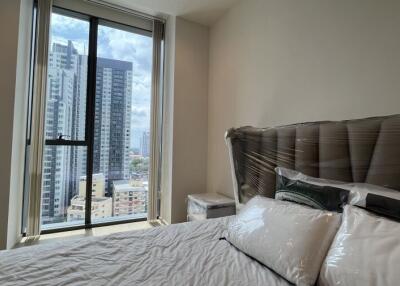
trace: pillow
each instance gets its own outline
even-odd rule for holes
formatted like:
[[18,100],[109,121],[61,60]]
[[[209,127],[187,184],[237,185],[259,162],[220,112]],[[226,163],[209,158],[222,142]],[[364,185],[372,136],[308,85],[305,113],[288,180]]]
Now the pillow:
[[375,213],[395,220],[400,221],[400,200],[398,200],[388,197],[372,194],[371,193],[366,196],[365,204],[365,208],[370,211]]
[[368,194],[373,194],[386,197],[395,199],[400,200],[400,192],[396,190],[391,189],[375,185],[364,183],[354,183],[350,190],[351,191],[349,199],[349,204],[364,207],[366,206],[366,198]]
[[301,181],[315,185],[324,186],[328,186],[337,187],[343,189],[350,190],[350,189],[353,185],[352,183],[344,182],[340,181],[317,178],[310,176],[304,174],[298,171],[281,167],[276,167],[275,170],[276,174],[278,174],[287,178],[291,180],[296,180]]
[[341,212],[342,206],[346,203],[362,207],[377,214],[389,217],[400,221],[400,191],[366,183],[349,183],[312,177],[297,171],[281,167],[276,167],[275,171],[277,175],[276,192],[275,198],[281,200],[286,200],[303,204],[316,208]]
[[318,210],[288,202],[258,196],[253,198],[245,205],[241,211],[229,224],[226,238],[230,243],[243,252],[252,257],[279,274],[287,280],[298,285],[313,285],[317,278],[320,268],[340,223],[340,214]]
[[376,213],[380,215],[386,216],[396,220],[400,221],[400,193],[399,191],[375,185],[364,183],[354,183],[352,188],[350,189],[349,204],[359,206],[368,210]]
[[319,285],[323,286],[327,285],[380,286],[399,285],[400,277],[400,224],[382,217],[377,216],[359,208],[347,205],[344,209],[343,221],[325,260],[323,264],[319,278]]
[[320,185],[302,181],[300,176],[286,176],[283,174],[288,174],[283,169],[278,167],[276,170],[277,174],[275,199],[294,202],[306,205],[315,208],[331,211],[342,212],[343,205],[347,203],[349,195],[349,191],[347,190],[328,185]]

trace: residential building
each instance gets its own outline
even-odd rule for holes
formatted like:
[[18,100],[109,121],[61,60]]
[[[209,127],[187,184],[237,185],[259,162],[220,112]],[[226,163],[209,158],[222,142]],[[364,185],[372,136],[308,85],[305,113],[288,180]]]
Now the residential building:
[[[112,198],[106,197],[92,197],[91,218],[96,219],[107,218],[112,216]],[[67,221],[72,222],[70,221],[84,220],[86,207],[85,208],[86,201],[85,197],[80,196],[76,196],[71,200],[71,204],[68,208],[67,213]]]
[[[83,76],[86,72],[85,56],[80,56],[70,40],[67,45],[54,43],[49,54],[48,73],[48,86],[46,112],[45,133],[46,139],[56,139],[61,135],[63,139],[84,139],[85,117],[85,106],[86,78]],[[78,179],[81,175],[85,173],[86,165],[86,154],[84,148],[61,146],[52,146],[46,145],[44,149],[43,162],[42,205],[42,220],[43,224],[54,222],[60,222],[64,220],[67,207],[71,198],[76,194]]]
[[113,180],[121,180],[129,178],[129,151],[131,136],[131,115],[132,71],[132,63],[123,61],[102,58],[98,58],[97,62],[95,112],[94,147],[93,155],[94,157],[93,173],[104,173],[106,182],[106,193],[111,194],[112,189],[111,187]]
[[[105,178],[104,174],[100,173],[101,174],[93,174],[92,179],[92,197],[95,197],[100,198],[105,196]],[[80,177],[79,186],[79,196],[84,197],[86,197],[86,186],[87,182],[86,180],[86,176],[82,176]]]
[[[129,168],[130,124],[132,77],[132,63],[128,62],[99,58],[98,65],[96,96],[96,111],[94,136],[94,172],[99,175],[93,177],[93,189],[95,197],[104,197],[106,193],[111,195],[111,186],[112,180],[129,179]],[[85,133],[87,63],[87,56],[79,54],[70,40],[67,45],[54,43],[49,55],[48,96],[46,110],[46,139],[57,139],[61,134],[63,139],[72,140],[84,140]],[[71,201],[76,195],[85,196],[86,184],[86,148],[79,147],[57,146],[46,146],[44,153],[43,188],[42,195],[42,220],[44,224],[64,221],[67,209]]]
[[113,181],[113,216],[139,215],[142,214],[145,218],[147,210],[147,194],[148,190],[143,186],[133,186],[126,180]]

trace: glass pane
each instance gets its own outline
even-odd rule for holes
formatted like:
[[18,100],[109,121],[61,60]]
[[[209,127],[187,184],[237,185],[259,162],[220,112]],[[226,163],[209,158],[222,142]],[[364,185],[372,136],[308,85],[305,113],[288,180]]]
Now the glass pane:
[[50,46],[48,69],[47,102],[46,103],[46,122],[45,126],[46,139],[55,139],[62,134],[64,139],[73,140],[85,140],[86,95],[88,51],[89,27],[89,22],[84,20],[53,13],[51,21]]
[[86,155],[87,147],[77,146],[45,146],[44,150],[43,165],[42,188],[42,207],[41,211],[42,229],[58,227],[64,227],[68,225],[84,224],[85,216],[85,201],[86,185],[83,183],[86,179],[85,175],[86,171]]
[[[104,186],[104,195],[102,190],[93,190],[92,221],[99,222],[108,219],[118,219],[143,218],[147,216],[148,168],[149,164],[150,142],[151,79],[152,53],[152,38],[112,27],[99,25],[98,32],[98,52],[96,82],[95,120],[94,139],[94,163],[93,168],[94,178],[98,178],[99,185]],[[108,209],[109,205],[113,206],[110,214]],[[110,198],[110,202],[105,199]]]
[[[48,79],[46,100],[45,131],[45,139],[57,139],[61,134],[63,139],[72,140],[85,140],[87,64],[89,29],[89,21],[58,14],[53,12],[51,21],[50,46],[48,68]],[[86,147],[62,146],[45,146],[43,159],[42,192],[42,229],[68,226],[65,224],[83,224],[85,219],[84,212],[84,204],[75,197],[86,193],[79,183],[81,177],[86,174]]]

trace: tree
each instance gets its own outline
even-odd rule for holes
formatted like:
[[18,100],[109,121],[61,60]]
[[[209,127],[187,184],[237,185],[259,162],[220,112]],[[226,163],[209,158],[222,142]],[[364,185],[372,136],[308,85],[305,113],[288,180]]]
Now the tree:
[[132,160],[130,167],[131,172],[138,173],[147,173],[149,168],[149,158],[137,157]]

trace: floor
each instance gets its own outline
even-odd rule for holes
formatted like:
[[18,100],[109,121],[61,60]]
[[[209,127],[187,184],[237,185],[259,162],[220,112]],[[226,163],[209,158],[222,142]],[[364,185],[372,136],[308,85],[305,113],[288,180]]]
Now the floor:
[[146,221],[142,222],[136,222],[109,226],[97,227],[91,229],[87,229],[68,231],[56,233],[41,235],[38,239],[32,240],[28,240],[25,238],[15,247],[18,247],[47,243],[58,241],[67,238],[73,238],[91,236],[101,236],[110,234],[114,233],[145,229],[155,227],[163,223],[150,223]]

